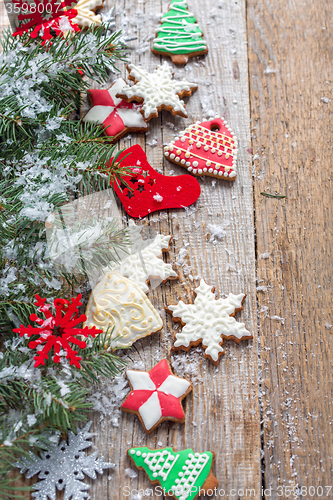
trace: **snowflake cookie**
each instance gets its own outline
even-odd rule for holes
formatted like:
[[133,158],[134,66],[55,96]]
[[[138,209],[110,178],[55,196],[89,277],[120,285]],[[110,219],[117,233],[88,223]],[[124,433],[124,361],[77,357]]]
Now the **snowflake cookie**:
[[[108,267],[104,269],[105,273],[109,270],[115,271],[133,281],[145,292],[149,292],[148,282],[154,278],[159,280],[158,284],[163,283],[170,279],[178,279],[178,275],[173,269],[171,264],[165,263],[161,257],[162,253],[168,251],[172,235],[165,236],[160,234],[156,235],[153,241],[144,247],[145,242],[141,237],[140,230],[131,219],[129,222],[129,230],[132,231],[136,228],[139,229],[139,234],[135,237],[140,239],[143,245],[143,249],[125,258],[119,263],[111,263]],[[136,245],[139,243],[136,241]]]
[[93,106],[83,118],[83,122],[96,122],[103,127],[106,135],[112,137],[112,142],[115,142],[128,133],[132,132],[145,133],[149,128],[148,124],[144,121],[140,111],[143,105],[135,103],[129,103],[115,96],[128,84],[120,77],[107,89],[89,89],[88,96],[91,101]]
[[83,481],[85,475],[93,479],[97,478],[96,472],[103,475],[103,470],[107,469],[114,468],[115,464],[109,463],[105,463],[102,458],[97,458],[97,451],[87,456],[84,450],[92,446],[91,437],[95,435],[90,433],[91,421],[81,430],[77,429],[77,435],[70,431],[68,433],[68,443],[64,441],[59,442],[59,437],[55,436],[56,442],[47,449],[40,453],[40,457],[30,452],[27,456],[23,457],[20,462],[14,464],[28,479],[37,474],[40,480],[31,487],[35,490],[31,496],[37,500],[54,500],[57,496],[56,489],[60,491],[65,490],[64,499],[83,500],[89,498],[87,491],[91,487]]
[[236,142],[237,138],[233,134],[227,123],[220,118],[205,122],[198,122],[189,126],[164,148],[164,155],[167,159],[180,166],[185,168],[191,173],[198,176],[204,175],[232,181],[236,180],[237,149]]
[[145,294],[137,284],[115,272],[107,272],[93,290],[90,297],[86,310],[86,315],[87,319],[84,325],[91,327],[96,326],[106,332],[108,331],[114,340],[115,347],[124,348],[130,347],[136,340],[145,337],[162,329],[163,325],[162,319]]
[[130,448],[127,454],[137,468],[145,471],[149,479],[153,483],[159,483],[163,489],[170,496],[177,500],[194,500],[199,495],[203,495],[207,492],[212,491],[218,486],[218,481],[212,472],[212,468],[215,458],[215,453],[208,451],[201,453],[196,453],[191,449],[186,449],[176,453],[171,447],[152,450],[146,447]]
[[214,287],[207,285],[202,278],[199,286],[195,291],[196,296],[193,304],[185,304],[182,300],[178,304],[166,307],[167,310],[173,314],[173,321],[181,323],[184,326],[181,332],[175,334],[176,340],[172,350],[177,350],[181,349],[188,352],[192,346],[196,346],[201,343],[205,350],[204,356],[208,358],[217,366],[219,357],[226,352],[222,349],[223,339],[232,339],[238,343],[242,340],[254,338],[245,327],[244,323],[238,323],[234,318],[235,313],[243,309],[242,303],[246,296],[245,294],[234,295],[231,292],[226,299],[220,299],[216,300],[214,293]]
[[158,112],[163,109],[170,111],[173,115],[177,115],[187,117],[184,102],[180,99],[185,96],[189,96],[197,89],[197,85],[184,80],[178,81],[172,79],[173,73],[169,64],[165,62],[152,73],[149,73],[141,67],[131,64],[127,65],[130,80],[134,81],[134,85],[125,87],[116,96],[130,102],[135,101],[143,103],[141,112],[146,123],[153,118],[158,116]]
[[165,358],[157,364],[150,372],[127,370],[126,375],[131,387],[131,391],[124,402],[121,407],[122,410],[131,413],[136,414],[139,418],[146,432],[150,433],[161,423],[166,420],[183,423],[185,418],[181,402],[189,393],[192,389],[192,384],[184,379],[173,375],[168,362]]
[[98,9],[103,7],[104,0],[79,0],[74,7],[77,12],[77,16],[72,20],[82,28],[89,27],[93,24],[96,26],[100,26],[102,23],[102,19],[101,15],[96,15],[95,11]]

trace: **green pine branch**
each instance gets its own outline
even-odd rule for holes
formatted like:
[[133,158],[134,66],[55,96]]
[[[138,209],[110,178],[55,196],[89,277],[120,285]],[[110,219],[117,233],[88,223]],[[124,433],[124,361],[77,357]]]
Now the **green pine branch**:
[[88,230],[98,222],[93,217],[73,222],[72,231],[82,234],[79,247],[81,255],[91,252],[91,259],[79,260],[75,270],[54,263],[50,258],[45,222],[49,215],[65,211],[64,205],[86,195],[109,189],[113,182],[123,182],[123,176],[130,172],[119,162],[119,153],[96,124],[83,124],[75,118],[89,84],[88,78],[104,84],[109,78],[109,73],[117,71],[116,62],[124,59],[124,49],[119,40],[120,32],[107,37],[103,26],[52,40],[52,45],[43,46],[25,34],[21,37],[12,37],[10,31],[5,32],[1,41],[3,50],[0,58],[0,350],[0,499],[13,494],[11,480],[8,474],[11,465],[30,450],[39,451],[44,436],[43,431],[51,433],[57,431],[64,433],[86,419],[92,408],[89,398],[91,384],[98,384],[102,376],[111,378],[124,368],[124,361],[115,355],[109,334],[97,336],[82,352],[81,370],[49,360],[44,367],[34,368],[33,352],[28,348],[29,341],[14,334],[11,330],[21,324],[28,325],[30,315],[36,312],[34,297],[36,293],[48,299],[73,295],[73,289],[82,284],[88,273],[98,274],[111,260],[117,261],[120,252],[125,252],[128,244],[127,231],[119,228],[115,220],[102,221],[100,233],[91,248]]

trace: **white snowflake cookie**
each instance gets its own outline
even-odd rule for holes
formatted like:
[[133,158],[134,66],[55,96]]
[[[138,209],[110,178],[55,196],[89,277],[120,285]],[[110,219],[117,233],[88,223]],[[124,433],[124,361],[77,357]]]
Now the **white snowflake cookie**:
[[143,103],[141,112],[146,123],[153,118],[158,116],[158,112],[163,109],[170,111],[174,115],[178,115],[183,117],[187,117],[184,102],[180,99],[185,96],[189,96],[197,89],[197,85],[184,80],[178,81],[172,79],[173,73],[170,65],[166,62],[156,68],[153,73],[149,73],[141,67],[131,64],[127,65],[130,80],[134,81],[134,85],[125,87],[116,96],[130,102],[135,101]]
[[[166,235],[157,234],[153,241],[144,247],[145,242],[140,235],[140,229],[131,219],[129,222],[129,231],[134,233],[135,237],[134,241],[136,246],[132,251],[132,255],[128,256],[118,263],[111,263],[108,267],[104,269],[104,273],[110,270],[117,272],[133,281],[145,292],[149,292],[148,282],[155,287],[160,284],[165,282],[170,279],[178,279],[177,273],[173,270],[172,265],[164,262],[161,257],[163,253],[169,250],[169,246],[172,235]],[[142,243],[142,250],[138,249],[138,241]]]
[[182,331],[175,334],[176,340],[172,350],[184,350],[188,352],[192,346],[196,346],[201,343],[205,350],[204,356],[208,358],[217,366],[219,357],[226,352],[222,349],[223,339],[232,339],[237,343],[246,339],[252,339],[253,337],[245,327],[245,323],[238,323],[234,318],[235,313],[243,309],[242,303],[246,296],[245,294],[234,295],[231,292],[226,299],[216,299],[214,292],[214,287],[207,285],[202,278],[199,287],[195,291],[196,297],[193,304],[185,304],[182,300],[178,304],[166,307],[167,310],[173,314],[173,321],[180,322],[183,326]]

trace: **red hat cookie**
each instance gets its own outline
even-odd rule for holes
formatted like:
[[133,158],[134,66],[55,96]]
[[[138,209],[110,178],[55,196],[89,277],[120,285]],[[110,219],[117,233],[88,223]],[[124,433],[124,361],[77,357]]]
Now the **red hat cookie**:
[[236,178],[237,149],[236,144],[236,138],[227,124],[220,117],[213,120],[202,123],[198,122],[186,128],[180,135],[180,136],[166,146],[164,150],[164,156],[169,160],[185,168],[193,174],[198,176],[205,175],[232,181]]

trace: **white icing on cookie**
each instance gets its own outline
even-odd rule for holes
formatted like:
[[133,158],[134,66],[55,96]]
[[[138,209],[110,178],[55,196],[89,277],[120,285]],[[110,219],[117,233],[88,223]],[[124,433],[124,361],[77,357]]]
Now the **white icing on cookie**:
[[77,16],[71,21],[77,24],[81,27],[89,27],[93,24],[99,27],[102,23],[102,17],[95,14],[94,9],[104,6],[103,5],[104,0],[79,0],[73,7],[77,12]]
[[89,89],[89,95],[94,105],[83,118],[83,122],[95,122],[103,126],[106,134],[115,137],[139,128],[142,131],[148,130],[149,126],[143,119],[141,112],[141,105],[136,103],[128,103],[121,99],[115,96],[126,86],[126,82],[121,77],[114,82],[110,88],[106,89]]
[[184,91],[190,92],[196,89],[197,85],[184,80],[178,81],[172,79],[172,70],[169,63],[165,62],[152,73],[149,73],[141,67],[132,64],[128,65],[130,75],[134,78],[136,83],[132,86],[128,86],[123,88],[121,95],[130,99],[136,96],[144,99],[142,108],[144,118],[147,119],[152,115],[156,115],[161,107],[170,107],[178,114],[187,118],[184,102],[180,99],[178,94],[180,94]]
[[160,330],[163,325],[161,318],[147,297],[135,283],[115,272],[107,272],[99,283],[95,287],[91,294],[86,310],[87,321],[83,324],[90,327],[95,326],[104,331],[108,331],[115,340],[115,346],[124,348],[129,347],[138,339],[149,335]]
[[[168,250],[171,238],[170,234],[166,236],[158,234],[152,242],[141,250],[139,253],[135,253],[123,259],[120,263],[114,264],[111,263],[104,271],[110,270],[118,272],[122,275],[132,280],[145,292],[149,291],[149,288],[147,284],[148,277],[159,277],[163,282],[170,278],[177,278],[177,274],[173,269],[171,264],[167,264],[160,258],[163,250]],[[137,227],[133,221],[130,221],[130,228]],[[144,240],[140,237],[141,240],[144,246]]]
[[[182,0],[172,1],[169,6],[169,11],[161,18],[162,26],[156,30],[158,36],[153,43],[153,48],[157,51],[179,54],[187,54],[191,52],[207,51],[207,43],[202,38],[202,32],[197,22],[193,13],[187,10],[187,2]],[[175,13],[175,15],[171,15],[170,11]]]
[[122,410],[133,412],[138,412],[147,432],[164,420],[171,419],[181,420],[185,417],[180,401],[176,401],[174,398],[183,399],[191,389],[191,383],[184,379],[173,375],[170,369],[168,362],[164,359],[157,364],[150,372],[128,370],[126,374],[132,389],[122,405]]
[[225,121],[220,118],[216,118],[207,122],[197,123],[191,125],[182,132],[181,139],[177,138],[165,146],[164,155],[169,159],[181,165],[186,166],[189,171],[196,175],[210,175],[220,178],[222,177],[232,179],[236,178],[237,154],[237,139]]
[[242,304],[245,294],[234,295],[231,292],[226,299],[217,299],[212,292],[212,287],[206,284],[202,278],[199,287],[195,289],[196,297],[193,304],[185,304],[182,300],[176,305],[168,306],[168,310],[172,311],[173,317],[181,320],[185,325],[181,332],[176,332],[176,338],[175,347],[189,347],[191,343],[197,342],[202,338],[201,342],[205,350],[205,354],[215,363],[218,361],[220,353],[225,353],[224,349],[220,345],[224,338],[231,338],[237,341],[244,339],[252,338],[251,334],[245,327],[245,323],[239,323],[232,317],[236,310],[242,308]]

